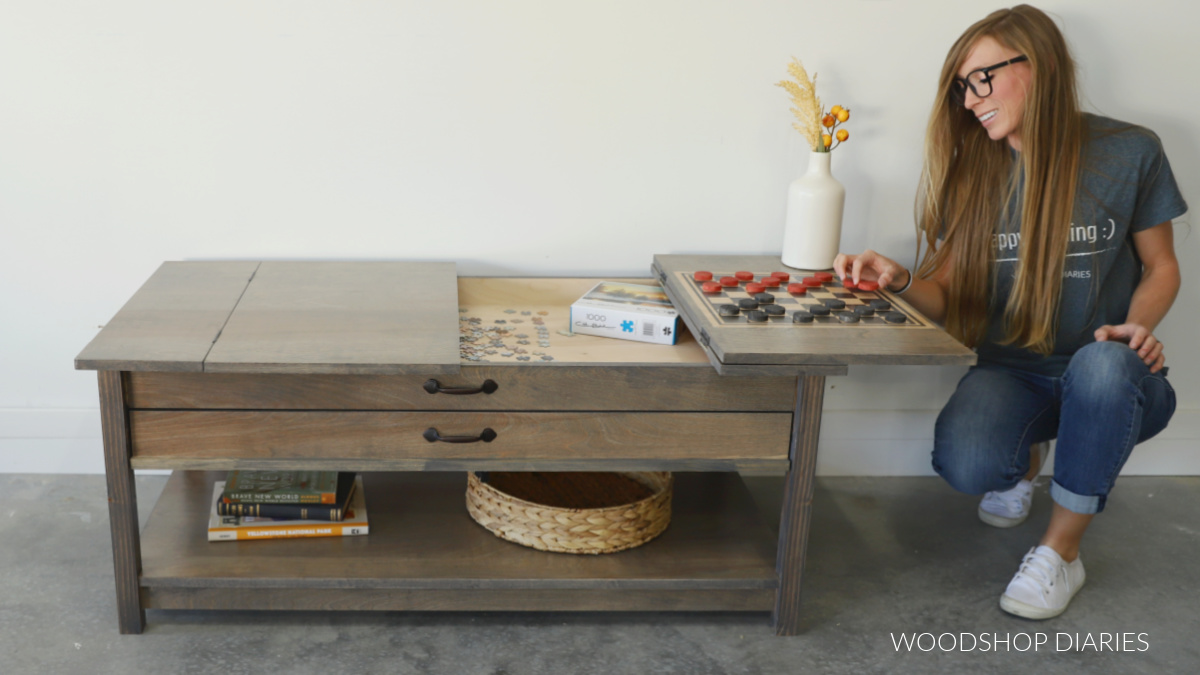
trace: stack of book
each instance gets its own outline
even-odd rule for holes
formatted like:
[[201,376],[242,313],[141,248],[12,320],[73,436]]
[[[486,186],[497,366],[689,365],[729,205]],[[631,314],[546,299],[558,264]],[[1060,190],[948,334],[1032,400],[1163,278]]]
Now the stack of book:
[[233,471],[222,481],[215,482],[208,531],[208,541],[225,541],[282,538],[325,537],[364,535],[368,533],[368,523],[361,477],[352,472]]

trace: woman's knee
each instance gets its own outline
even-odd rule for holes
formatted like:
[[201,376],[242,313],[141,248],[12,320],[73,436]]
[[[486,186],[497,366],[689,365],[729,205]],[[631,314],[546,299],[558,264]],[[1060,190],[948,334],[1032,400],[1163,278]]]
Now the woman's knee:
[[951,487],[960,492],[976,495],[988,492],[996,482],[994,478],[990,481],[985,474],[975,471],[969,463],[957,461],[951,456],[945,455],[940,456],[935,452],[932,465],[936,473],[944,479]]
[[1064,389],[1069,389],[1072,396],[1079,396],[1097,402],[1117,394],[1122,396],[1139,390],[1139,382],[1149,374],[1149,369],[1132,348],[1122,342],[1094,342],[1078,350],[1072,358],[1064,375]]
[[995,446],[995,439],[980,438],[978,424],[972,425],[967,420],[948,418],[944,410],[936,425],[932,463],[933,469],[954,489],[969,494],[981,494],[999,487],[1009,482],[1012,466],[1012,454]]
[[1149,373],[1149,369],[1137,354],[1136,350],[1121,342],[1092,342],[1078,350],[1072,357],[1066,372],[1077,379],[1083,377],[1105,381],[1137,381]]
[[934,435],[933,468],[955,489],[972,495],[1013,486],[1024,472],[1019,467],[1019,449],[1033,438],[1051,437],[1057,425],[1056,414],[1048,387],[1006,369],[980,367],[969,370],[937,418]]
[[1171,418],[1175,409],[1175,393],[1161,373],[1153,376],[1146,365],[1133,349],[1121,342],[1096,342],[1081,348],[1072,359],[1063,378],[1063,405],[1069,419],[1080,420],[1090,428],[1112,421],[1128,420],[1131,410],[1140,414],[1133,423],[1137,429],[1136,442],[1147,440],[1160,432]]

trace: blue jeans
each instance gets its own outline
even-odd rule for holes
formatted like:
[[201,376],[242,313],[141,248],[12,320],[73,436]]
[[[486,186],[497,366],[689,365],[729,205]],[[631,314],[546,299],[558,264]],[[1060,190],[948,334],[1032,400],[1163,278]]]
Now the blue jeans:
[[1030,444],[1057,439],[1051,495],[1056,503],[1076,513],[1093,514],[1103,510],[1106,498],[1134,446],[1164,430],[1176,407],[1175,393],[1165,378],[1166,369],[1154,374],[1128,345],[1117,342],[1093,342],[1075,353],[1062,377],[1048,377],[988,363],[970,368],[937,419],[932,467],[955,489],[972,494],[1006,490],[1015,486],[1030,469]]

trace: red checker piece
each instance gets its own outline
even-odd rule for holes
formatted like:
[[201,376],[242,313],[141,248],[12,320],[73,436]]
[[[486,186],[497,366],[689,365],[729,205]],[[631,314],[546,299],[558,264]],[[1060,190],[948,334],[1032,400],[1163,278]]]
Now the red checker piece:
[[812,275],[823,283],[832,281],[834,277],[833,273],[827,272],[816,272]]
[[807,291],[807,287],[802,283],[790,283],[787,287],[787,291],[792,294],[801,295],[805,294]]
[[719,282],[721,286],[730,287],[735,287],[739,285],[739,281],[734,277],[727,276],[721,278]]
[[713,279],[713,275],[712,272],[706,271],[696,271],[693,276],[695,281],[703,282],[704,281],[709,281]]
[[781,284],[781,280],[776,277],[770,276],[771,277],[766,277],[761,280],[761,284],[766,287],[771,288],[778,288]]
[[845,289],[850,290],[854,290],[860,286],[855,284],[852,278],[847,278],[842,281],[842,285]]
[[812,288],[820,287],[823,283],[815,277],[810,276],[803,278],[802,283],[806,286]]
[[717,293],[721,292],[722,286],[720,283],[713,281],[706,281],[702,283],[701,288],[704,293]]
[[790,281],[791,275],[785,272],[774,272],[771,276],[779,279],[781,283],[786,283]]
[[860,281],[857,286],[859,290],[866,291],[876,291],[880,288],[878,282],[874,281]]
[[745,287],[745,291],[750,294],[755,294],[764,292],[765,288],[764,284],[758,283],[747,283]]
[[738,280],[743,281],[752,281],[755,275],[751,272],[747,271],[737,271],[734,275]]

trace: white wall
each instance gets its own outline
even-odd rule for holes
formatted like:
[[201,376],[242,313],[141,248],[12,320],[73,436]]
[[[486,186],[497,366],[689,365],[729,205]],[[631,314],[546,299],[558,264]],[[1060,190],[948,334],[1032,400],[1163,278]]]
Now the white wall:
[[[365,258],[455,260],[463,275],[645,274],[655,253],[776,253],[781,242],[785,186],[803,171],[807,155],[778,82],[793,54],[818,73],[823,100],[852,108],[851,141],[835,153],[834,170],[849,192],[842,246],[851,251],[870,246],[911,261],[915,247],[911,213],[924,123],[943,56],[961,30],[999,5],[993,0],[700,1],[684,0],[335,1],[0,0],[0,472],[102,472],[95,373],[73,371],[72,358],[164,259]],[[1161,135],[1186,196],[1200,202],[1200,91],[1192,72],[1200,57],[1194,30],[1200,10],[1185,1],[1048,0],[1041,5],[1060,16],[1083,68],[1082,81],[1092,109],[1149,126]],[[822,473],[927,474],[932,419],[953,388],[960,368],[853,368],[849,377],[829,379]],[[1200,473],[1200,359],[1186,347],[1200,330],[1198,286],[1187,282],[1173,312],[1161,328],[1180,401],[1172,428],[1134,453],[1128,472]],[[1199,234],[1177,223],[1177,249],[1188,281],[1200,274]]]

